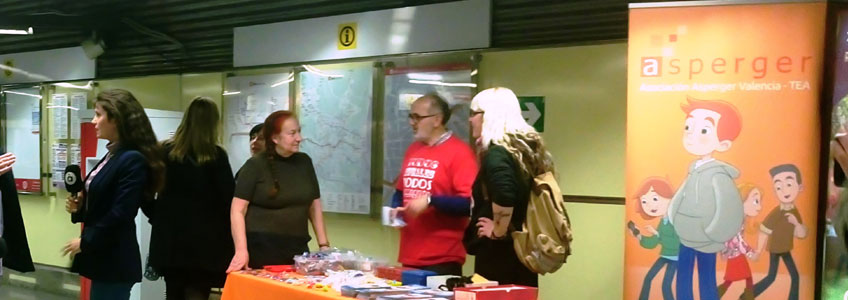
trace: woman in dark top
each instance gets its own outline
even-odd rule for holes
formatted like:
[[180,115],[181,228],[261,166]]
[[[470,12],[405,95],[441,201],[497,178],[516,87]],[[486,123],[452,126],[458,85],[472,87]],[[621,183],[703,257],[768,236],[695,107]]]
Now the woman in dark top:
[[545,149],[540,135],[523,120],[517,98],[511,90],[504,88],[491,88],[481,92],[472,99],[470,120],[473,136],[477,142],[480,159],[480,170],[473,186],[472,194],[474,202],[471,221],[465,232],[464,243],[468,253],[475,256],[475,272],[488,279],[497,281],[501,284],[516,284],[528,286],[538,286],[538,276],[521,263],[516,254],[510,232],[522,228],[525,219],[533,177],[537,175],[554,169],[550,155]]
[[22,215],[13,173],[12,166],[16,162],[16,157],[11,153],[6,153],[0,148],[0,184],[0,275],[2,275],[2,268],[7,268],[22,272],[29,272],[34,271],[34,267],[31,256]]
[[136,235],[135,218],[141,203],[151,200],[162,185],[164,166],[154,132],[148,118],[139,102],[128,91],[115,89],[98,93],[95,103],[95,116],[93,120],[98,138],[108,140],[108,152],[85,179],[85,188],[81,196],[72,195],[67,198],[66,207],[72,214],[72,222],[84,222],[84,227],[80,237],[71,240],[64,248],[64,253],[74,255],[71,270],[91,280],[90,300],[107,299],[129,299],[131,287],[141,280],[141,260]]
[[208,98],[198,97],[193,100],[173,138],[163,143],[166,170],[165,185],[152,205],[143,208],[152,222],[149,264],[165,277],[167,299],[209,299],[210,287],[223,287],[229,262],[234,252],[230,230],[229,211],[234,188],[234,181],[226,152],[218,145],[219,113],[215,103]]
[[322,250],[329,248],[329,242],[327,238],[323,220],[318,181],[310,156],[299,152],[299,145],[302,140],[299,123],[290,111],[276,111],[266,118],[263,132],[266,148],[264,152],[249,159],[241,169],[237,183],[230,213],[235,252],[227,272],[235,271],[247,268],[261,268],[266,265],[293,264],[293,256],[308,251],[307,243],[310,239],[307,222],[311,221],[319,245]]

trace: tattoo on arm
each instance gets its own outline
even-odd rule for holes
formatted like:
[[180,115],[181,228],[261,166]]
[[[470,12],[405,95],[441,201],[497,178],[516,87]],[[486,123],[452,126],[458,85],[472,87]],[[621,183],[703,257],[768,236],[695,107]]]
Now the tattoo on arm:
[[504,211],[498,211],[493,213],[494,225],[493,236],[499,238],[503,237],[508,233],[512,215],[512,210],[511,209]]

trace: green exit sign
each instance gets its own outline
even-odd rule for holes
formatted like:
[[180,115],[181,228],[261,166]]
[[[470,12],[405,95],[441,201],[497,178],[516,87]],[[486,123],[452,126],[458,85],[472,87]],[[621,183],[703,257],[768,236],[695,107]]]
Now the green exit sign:
[[523,97],[518,97],[520,106],[522,110],[522,115],[527,123],[535,128],[539,132],[544,132],[544,120],[545,102],[543,96],[521,96]]

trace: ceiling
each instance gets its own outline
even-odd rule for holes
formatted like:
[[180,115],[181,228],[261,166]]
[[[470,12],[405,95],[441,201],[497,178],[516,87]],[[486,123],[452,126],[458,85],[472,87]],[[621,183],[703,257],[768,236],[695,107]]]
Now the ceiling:
[[[0,54],[78,46],[81,41],[95,34],[105,41],[106,52],[97,59],[97,78],[108,78],[168,73],[219,71],[232,69],[233,28],[244,26],[444,2],[452,2],[447,0],[280,0],[276,1],[214,0],[194,1],[186,0],[0,0],[0,28],[33,27],[35,34],[27,36],[0,35]],[[627,0],[492,0],[492,48],[513,48],[626,39],[627,32]]]

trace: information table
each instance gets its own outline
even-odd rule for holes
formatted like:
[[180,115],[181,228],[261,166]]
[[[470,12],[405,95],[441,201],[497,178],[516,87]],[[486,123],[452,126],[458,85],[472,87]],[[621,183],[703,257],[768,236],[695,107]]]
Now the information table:
[[271,279],[238,272],[228,274],[221,300],[262,300],[266,299],[309,300],[351,300],[352,298],[344,297],[338,292],[332,289],[326,292],[322,289],[311,289],[304,286],[299,286],[277,281]]

